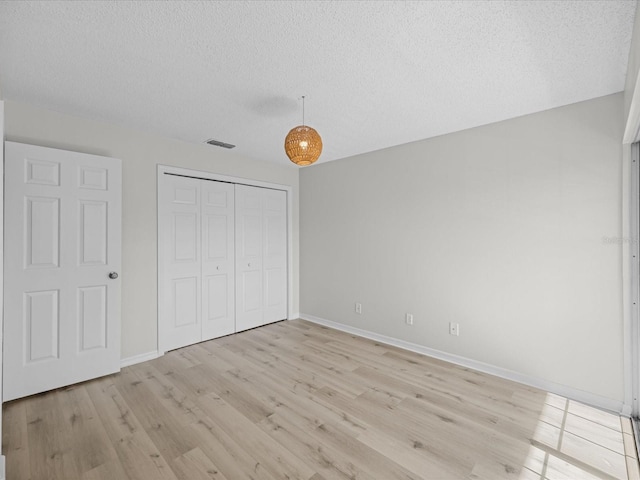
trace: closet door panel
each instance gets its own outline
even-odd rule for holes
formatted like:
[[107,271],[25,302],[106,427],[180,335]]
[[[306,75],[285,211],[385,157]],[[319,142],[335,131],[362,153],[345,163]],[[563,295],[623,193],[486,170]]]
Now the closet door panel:
[[263,288],[262,265],[263,255],[262,208],[264,189],[242,185],[235,185],[236,212],[235,210],[236,251],[236,331],[241,331],[263,325]]
[[159,320],[162,325],[160,342],[161,348],[165,351],[181,347],[201,341],[201,283],[200,192],[200,180],[176,176],[165,176],[166,185],[160,198],[162,231],[159,232],[159,253],[163,260],[162,276],[159,283],[160,293],[160,303]]
[[233,184],[212,181],[201,180],[201,192],[202,206],[201,210],[202,244],[202,341],[230,334],[235,332],[235,264],[234,225],[235,209],[234,188]]
[[236,272],[238,276],[236,284],[236,324],[237,332],[287,318],[287,200],[285,191],[236,185]]
[[285,319],[287,315],[287,200],[285,191],[265,189],[263,195],[263,230],[264,234],[263,251],[263,296],[264,300],[263,323],[265,324]]

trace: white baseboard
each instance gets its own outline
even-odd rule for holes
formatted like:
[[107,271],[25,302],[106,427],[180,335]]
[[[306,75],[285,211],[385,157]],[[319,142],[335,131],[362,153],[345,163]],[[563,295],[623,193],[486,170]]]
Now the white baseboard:
[[298,312],[296,312],[288,316],[288,320],[293,320],[301,318],[300,317],[300,313]]
[[147,361],[155,359],[161,356],[157,350],[153,351],[128,357],[121,359],[121,368],[133,365]]
[[5,465],[6,465],[5,461],[5,457],[4,455],[0,455],[0,480],[5,480],[6,476]]
[[628,417],[631,413],[631,407],[619,401],[550,381],[530,376],[500,367],[445,352],[391,337],[360,329],[311,315],[302,313],[299,318],[305,320],[396,347],[422,354],[468,368],[537,388],[592,406],[617,414]]

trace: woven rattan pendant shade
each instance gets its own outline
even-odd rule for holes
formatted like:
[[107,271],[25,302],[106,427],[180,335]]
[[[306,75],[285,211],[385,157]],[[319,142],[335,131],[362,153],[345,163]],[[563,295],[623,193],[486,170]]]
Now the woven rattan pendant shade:
[[302,96],[303,109],[302,124],[290,130],[285,139],[284,145],[286,154],[292,162],[300,166],[306,166],[315,162],[321,154],[323,146],[321,137],[315,129],[304,125],[304,116],[305,96]]
[[307,126],[301,125],[290,130],[285,139],[285,152],[292,162],[300,166],[306,166],[315,162],[321,154],[323,145],[322,140],[320,136],[315,129]]

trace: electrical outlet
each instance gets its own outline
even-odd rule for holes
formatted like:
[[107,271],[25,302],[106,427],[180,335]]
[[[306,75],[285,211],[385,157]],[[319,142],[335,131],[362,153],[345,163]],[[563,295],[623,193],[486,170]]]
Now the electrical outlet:
[[408,313],[405,316],[405,321],[407,325],[413,325],[413,315]]
[[449,327],[449,332],[450,334],[455,336],[459,336],[459,325],[458,323],[450,322]]
[[358,314],[362,314],[362,304],[360,303],[356,303],[355,306],[355,312]]

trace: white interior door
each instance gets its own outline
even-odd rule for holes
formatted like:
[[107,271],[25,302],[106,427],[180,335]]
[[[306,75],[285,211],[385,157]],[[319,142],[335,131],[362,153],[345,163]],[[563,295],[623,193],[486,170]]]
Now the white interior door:
[[117,276],[121,262],[121,163],[115,159],[15,143],[5,142],[5,277],[5,323],[3,397],[6,401],[120,371],[120,280]]
[[229,183],[201,180],[201,185],[202,273],[202,341],[230,334],[235,332],[235,291],[234,214],[234,185]]
[[161,230],[159,234],[159,254],[162,258],[159,287],[160,291],[159,316],[162,327],[159,332],[161,349],[167,351],[202,341],[201,302],[202,275],[201,270],[201,230],[200,213],[201,195],[200,190],[201,180],[171,175],[164,175],[159,201],[161,206],[160,219]]
[[236,331],[241,331],[287,318],[287,244],[286,233],[287,223],[286,192],[282,191],[236,184]]

